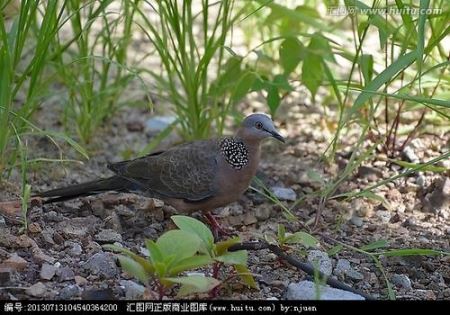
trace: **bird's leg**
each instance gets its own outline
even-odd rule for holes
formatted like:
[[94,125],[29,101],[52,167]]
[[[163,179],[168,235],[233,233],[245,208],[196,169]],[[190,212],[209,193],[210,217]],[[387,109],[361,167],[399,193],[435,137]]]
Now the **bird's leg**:
[[232,231],[228,228],[224,228],[215,218],[211,213],[207,212],[203,214],[204,217],[208,222],[211,227],[215,239],[217,239],[220,235],[229,236],[233,235]]

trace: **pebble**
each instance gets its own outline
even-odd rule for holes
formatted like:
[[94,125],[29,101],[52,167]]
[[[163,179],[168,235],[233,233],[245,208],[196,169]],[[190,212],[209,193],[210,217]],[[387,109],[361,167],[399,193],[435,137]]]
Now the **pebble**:
[[45,285],[41,282],[37,282],[25,290],[25,293],[32,296],[37,297],[43,297],[45,294],[47,290]]
[[122,242],[122,236],[118,233],[113,230],[109,229],[103,229],[98,233],[96,234],[94,238],[97,242],[101,244],[118,242]]
[[6,223],[5,219],[4,217],[0,215],[0,228],[3,228],[7,226]]
[[118,283],[125,288],[125,295],[126,299],[131,300],[135,300],[142,299],[144,294],[145,288],[144,286],[137,283],[131,280],[122,280]]
[[391,215],[389,211],[386,211],[380,210],[376,212],[376,216],[384,223],[389,223],[390,219],[391,219]]
[[412,289],[412,286],[411,281],[407,275],[403,274],[394,274],[391,278],[391,282],[398,287],[404,288],[404,289],[408,290]]
[[81,289],[78,285],[74,284],[72,284],[63,288],[59,291],[59,295],[58,295],[61,300],[68,300],[73,298],[77,296],[81,293]]
[[145,129],[149,132],[153,133],[160,132],[171,124],[176,120],[176,116],[155,116],[148,119],[145,123]]
[[59,282],[73,280],[75,275],[73,271],[70,267],[66,266],[64,267],[62,267],[57,270],[56,273],[59,279]]
[[289,300],[347,300],[365,300],[365,298],[359,295],[346,291],[334,288],[327,286],[321,286],[319,296],[317,296],[316,290],[315,283],[311,281],[301,281],[301,282],[289,284],[286,293],[286,299]]
[[92,274],[101,276],[108,279],[115,277],[118,273],[118,268],[117,268],[114,256],[110,253],[106,253],[101,251],[89,258],[89,260],[85,263],[83,267],[89,270]]
[[346,276],[351,279],[354,280],[359,281],[364,279],[364,275],[361,273],[353,269],[350,264],[350,261],[346,259],[339,259],[333,272],[335,275],[339,276]]
[[18,253],[13,253],[8,259],[3,262],[3,265],[11,268],[14,270],[18,271],[22,271],[27,267],[28,263],[28,262],[17,254]]
[[74,278],[75,282],[78,286],[82,286],[88,283],[88,280],[85,278],[81,276],[77,275]]
[[419,163],[420,161],[419,157],[416,154],[414,150],[411,146],[406,146],[402,152],[405,158],[410,162],[415,163]]
[[128,131],[133,132],[140,132],[144,130],[144,124],[140,121],[134,120],[126,123],[126,127]]
[[284,201],[295,201],[297,198],[297,196],[294,190],[290,188],[287,188],[275,186],[270,188],[273,193],[279,200]]
[[328,276],[331,275],[332,271],[332,262],[327,253],[317,250],[312,250],[310,251],[309,251],[307,259],[309,263],[311,263],[314,267],[318,267],[319,270],[324,274]]
[[353,215],[350,220],[351,223],[356,226],[359,227],[363,226],[363,219],[361,217],[354,215]]
[[82,248],[80,244],[74,242],[70,242],[69,244],[70,248],[66,251],[72,256],[79,257],[82,253],[83,252]]
[[270,217],[272,208],[271,206],[264,205],[260,205],[262,206],[256,207],[255,211],[255,215],[258,220],[261,221],[267,220]]
[[40,233],[42,232],[42,228],[41,227],[37,222],[34,222],[29,225],[28,226],[28,231],[31,233]]
[[43,263],[40,272],[40,278],[44,280],[51,280],[56,273],[57,269],[55,266],[47,263]]
[[5,287],[10,285],[14,271],[13,268],[0,266],[0,287]]

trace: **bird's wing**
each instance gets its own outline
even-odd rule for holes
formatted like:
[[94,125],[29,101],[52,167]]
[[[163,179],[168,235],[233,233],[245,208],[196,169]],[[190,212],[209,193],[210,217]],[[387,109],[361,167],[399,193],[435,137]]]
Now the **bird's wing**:
[[109,166],[111,170],[115,171],[119,175],[137,184],[141,190],[171,198],[178,198],[193,201],[198,201],[212,196],[216,190],[215,183],[215,177],[217,169],[217,155],[219,151],[218,141],[210,140],[205,141],[197,141],[180,145],[158,154],[154,154],[134,160],[116,163]]

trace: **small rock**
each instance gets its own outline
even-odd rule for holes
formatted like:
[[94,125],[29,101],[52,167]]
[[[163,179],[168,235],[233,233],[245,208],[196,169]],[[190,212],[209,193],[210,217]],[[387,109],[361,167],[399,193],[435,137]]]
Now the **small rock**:
[[416,179],[416,184],[422,189],[424,189],[426,185],[427,181],[426,182],[426,178],[423,174],[419,174]]
[[31,286],[25,290],[26,294],[36,297],[43,297],[45,294],[47,290],[45,285],[41,282],[37,282],[37,283]]
[[52,257],[44,253],[40,248],[36,247],[35,246],[32,250],[32,256],[37,263],[41,263],[46,262],[52,264],[56,261],[55,258]]
[[176,116],[154,116],[146,121],[145,126],[146,130],[149,132],[154,133],[162,131],[176,120]]
[[386,198],[390,201],[394,202],[395,203],[399,203],[403,201],[403,199],[402,195],[398,189],[392,188],[388,190],[386,194]]
[[46,280],[51,280],[56,273],[57,269],[55,266],[47,263],[43,263],[41,269],[40,274],[40,278]]
[[272,208],[271,207],[271,206],[262,205],[260,206],[255,208],[255,215],[258,220],[261,221],[267,220],[270,217]]
[[79,286],[83,286],[88,283],[88,280],[85,278],[81,276],[77,275],[74,277],[75,283]]
[[408,290],[412,289],[411,281],[407,275],[403,274],[394,274],[391,279],[391,282],[398,287],[404,288],[404,289]]
[[60,245],[64,243],[64,239],[58,232],[54,232],[53,235],[53,240],[56,244]]
[[102,276],[109,279],[115,277],[118,273],[118,269],[116,265],[114,256],[110,253],[106,253],[101,251],[95,254],[85,263],[83,267],[88,270],[92,273],[96,275]]
[[0,228],[3,228],[7,226],[6,223],[6,221],[4,217],[0,215]]
[[95,240],[99,243],[101,244],[118,242],[122,242],[122,236],[113,230],[109,229],[103,229],[96,235],[95,236]]
[[0,266],[0,287],[4,287],[9,286],[12,279],[12,276],[14,272],[13,268]]
[[351,262],[346,259],[339,259],[333,272],[336,276],[344,276],[348,271],[352,269],[350,263]]
[[312,250],[310,251],[309,251],[307,260],[315,267],[319,267],[317,268],[324,274],[328,276],[331,275],[332,271],[332,263],[327,253],[317,250]]
[[271,190],[276,197],[280,200],[283,201],[283,200],[290,201],[295,201],[297,198],[297,196],[294,190],[290,188],[279,187],[275,186],[276,187],[272,187]]
[[376,212],[376,216],[384,223],[389,223],[390,219],[391,219],[391,215],[389,211],[384,211],[380,210]]
[[125,291],[125,295],[126,299],[131,300],[135,300],[142,299],[144,294],[145,288],[145,287],[133,281],[129,280],[120,280],[120,285],[124,287]]
[[34,222],[29,225],[28,226],[28,231],[31,233],[40,233],[42,232],[42,228],[41,227],[37,222]]
[[372,204],[367,202],[363,199],[358,198],[353,200],[352,201],[350,205],[352,213],[357,216],[362,217],[368,217],[372,216],[373,209],[373,205]]
[[370,181],[376,181],[381,178],[383,177],[382,171],[376,168],[365,166],[360,166],[358,169],[358,177],[363,178],[361,177],[365,177]]
[[80,256],[82,254],[83,250],[80,244],[74,242],[70,242],[70,247],[67,251],[69,255],[77,257]]
[[11,257],[4,261],[3,264],[4,266],[12,268],[14,270],[18,271],[22,271],[27,267],[28,263],[26,260],[19,256],[17,255],[19,254],[15,253],[11,255]]
[[98,199],[93,199],[95,200],[91,201],[90,205],[93,214],[103,219],[107,217],[108,216],[110,211],[109,211],[105,208],[104,203],[102,200]]
[[252,213],[248,212],[244,214],[244,216],[243,221],[244,225],[250,225],[256,223],[257,223],[258,220],[256,218]]
[[144,124],[140,121],[133,120],[135,121],[130,121],[126,123],[126,127],[128,131],[133,132],[140,132],[144,130]]
[[359,227],[363,226],[363,219],[361,217],[354,215],[353,215],[350,220],[351,223],[356,226]]
[[66,267],[59,268],[56,272],[57,275],[59,279],[59,282],[73,280],[75,275],[73,271],[70,267],[66,266]]
[[81,291],[80,287],[74,283],[63,288],[59,291],[59,298],[63,300],[68,300],[79,295]]
[[352,269],[347,272],[347,277],[351,279],[356,281],[360,281],[364,279],[364,275],[361,273],[353,269]]
[[317,296],[316,291],[315,283],[311,281],[302,281],[298,283],[293,283],[289,284],[286,294],[286,299],[289,300],[347,300],[365,300],[365,298],[359,295],[346,291],[334,288],[327,286],[321,286],[319,296]]
[[33,247],[31,248],[38,247],[35,241],[25,234],[23,234],[16,238],[16,245],[21,248],[28,248]]
[[410,162],[415,163],[419,163],[420,161],[419,157],[416,154],[413,148],[409,145],[405,147],[402,153],[403,153],[403,156]]

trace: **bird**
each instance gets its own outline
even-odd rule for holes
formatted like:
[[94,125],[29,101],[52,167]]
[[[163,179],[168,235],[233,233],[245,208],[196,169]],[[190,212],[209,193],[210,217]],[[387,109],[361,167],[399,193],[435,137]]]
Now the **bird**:
[[238,200],[247,189],[256,173],[260,158],[262,140],[271,137],[285,143],[284,137],[277,131],[271,118],[263,113],[254,113],[246,117],[242,122],[236,133],[232,136],[188,142],[175,146],[164,151],[159,151],[142,157],[106,165],[115,174],[109,177],[38,193],[34,196],[41,198],[44,204],[63,201],[110,191],[135,193],[149,197],[159,199],[175,208],[178,213],[189,214],[200,211],[209,223],[216,234],[220,232],[227,233],[209,212]]

